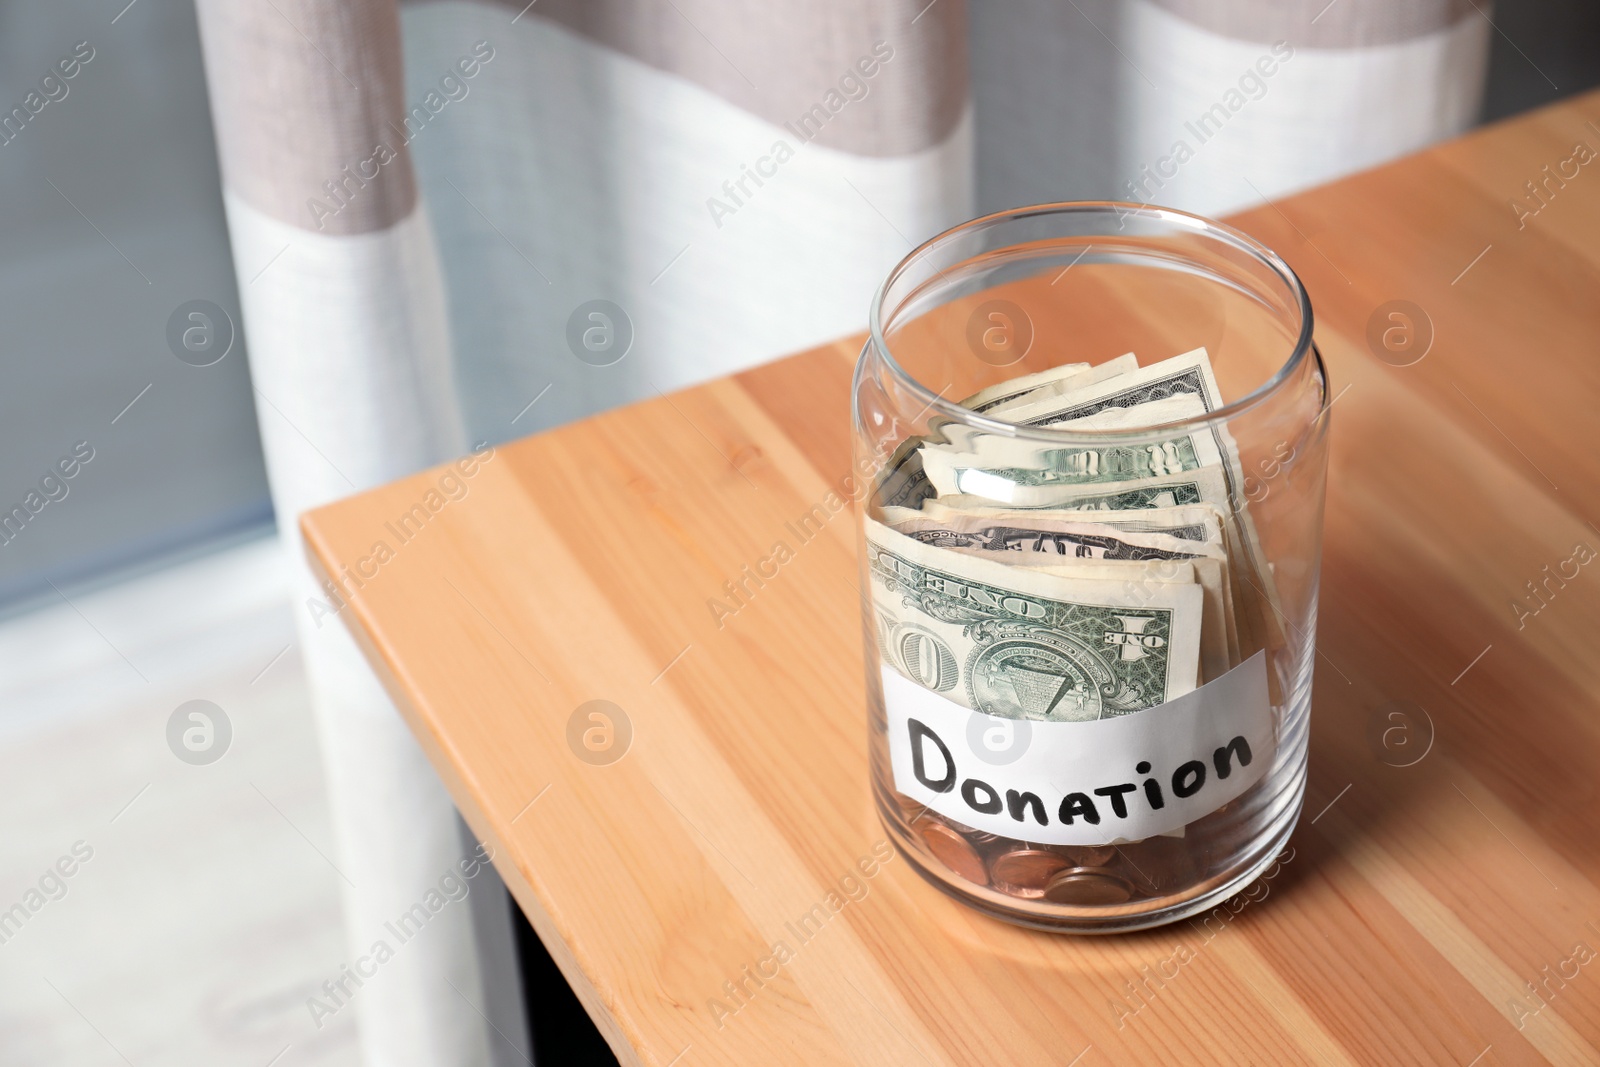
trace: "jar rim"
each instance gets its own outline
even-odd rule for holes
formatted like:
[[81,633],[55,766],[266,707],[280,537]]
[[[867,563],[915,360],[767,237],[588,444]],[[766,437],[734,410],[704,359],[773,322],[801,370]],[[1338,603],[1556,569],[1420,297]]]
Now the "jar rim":
[[[896,264],[874,294],[869,309],[869,335],[862,354],[862,365],[874,349],[893,377],[912,394],[927,402],[922,413],[937,412],[956,422],[1001,435],[1055,442],[1119,439],[1148,436],[1156,432],[1179,432],[1226,422],[1264,402],[1289,380],[1313,352],[1314,317],[1308,294],[1294,270],[1273,249],[1231,225],[1173,208],[1108,200],[1056,202],[1009,209],[981,216],[950,228],[917,246]],[[883,330],[883,310],[890,288],[923,257],[973,232],[1007,222],[1043,215],[1112,214],[1122,219],[1133,216],[1175,224],[1191,233],[1216,239],[1256,259],[1283,283],[1300,316],[1300,330],[1290,354],[1274,373],[1247,394],[1201,415],[1128,428],[1083,430],[1022,425],[982,414],[940,395],[906,370],[894,357]],[[1319,417],[1329,406],[1325,387]]]

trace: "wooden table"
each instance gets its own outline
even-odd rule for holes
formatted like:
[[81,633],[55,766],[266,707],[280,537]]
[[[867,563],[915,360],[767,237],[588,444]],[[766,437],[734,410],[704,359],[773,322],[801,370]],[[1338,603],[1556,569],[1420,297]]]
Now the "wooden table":
[[[1211,922],[1101,940],[1042,935],[998,924],[957,905],[887,859],[870,805],[852,514],[841,512],[720,628],[706,603],[848,473],[848,384],[857,338],[495,449],[458,500],[426,497],[440,470],[309,513],[303,526],[316,561],[373,574],[345,614],[474,830],[495,848],[503,876],[624,1064],[1600,1063],[1600,565],[1564,564],[1579,543],[1600,551],[1600,164],[1568,161],[1578,141],[1600,149],[1600,96],[1584,97],[1238,217],[1233,221],[1284,253],[1309,286],[1336,392],[1307,814],[1262,898]],[[1432,319],[1432,351],[1415,366],[1375,359],[1367,340],[1369,316],[1391,299],[1413,300]],[[616,763],[581,761],[568,722],[586,701],[613,702],[631,726],[631,742]],[[1375,742],[1395,701],[1420,705],[1435,739],[1415,765],[1398,768]],[[1509,202],[1561,164],[1570,175],[1522,225]],[[433,498],[442,505],[408,541],[395,536],[399,517]],[[793,925],[821,901],[829,918],[807,939]],[[846,874],[861,898],[826,904]],[[1579,575],[1547,582],[1542,602],[1528,594],[1562,566]],[[779,940],[794,955],[772,976]]]

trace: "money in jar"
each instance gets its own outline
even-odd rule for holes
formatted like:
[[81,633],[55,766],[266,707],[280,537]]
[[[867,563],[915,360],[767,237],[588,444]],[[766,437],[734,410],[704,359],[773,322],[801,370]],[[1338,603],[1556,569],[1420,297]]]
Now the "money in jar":
[[891,839],[940,889],[998,918],[1062,932],[1130,931],[1191,915],[1241,890],[1272,861],[1297,820],[1303,789],[1329,413],[1327,374],[1313,344],[1310,298],[1278,255],[1230,226],[1167,209],[1098,203],[1053,205],[986,216],[941,235],[898,265],[878,294],[853,386],[855,466],[872,487],[859,513],[875,790]]

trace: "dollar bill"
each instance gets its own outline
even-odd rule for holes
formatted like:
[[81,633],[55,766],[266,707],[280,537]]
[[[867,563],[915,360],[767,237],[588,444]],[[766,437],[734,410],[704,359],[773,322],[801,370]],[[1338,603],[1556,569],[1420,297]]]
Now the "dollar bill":
[[977,548],[955,548],[957,552],[1014,567],[1066,578],[1107,583],[1133,596],[1153,583],[1177,586],[1199,586],[1203,595],[1203,612],[1200,632],[1199,685],[1219,677],[1237,663],[1237,636],[1229,612],[1230,597],[1224,561],[1204,558],[1188,560],[1077,560],[1041,553],[1023,553]]
[[1274,577],[1236,491],[1243,484],[1237,448],[1226,431],[1202,420],[1223,404],[1204,348],[1145,367],[1114,361],[1088,372],[1057,370],[992,387],[974,397],[992,417],[1025,427],[1073,432],[1063,439],[1002,433],[954,421],[937,425],[902,452],[895,492],[880,495],[879,517],[923,547],[1056,580],[1096,583],[1125,597],[1189,587],[1202,593],[1194,638],[1197,682],[1210,681],[1259,650],[1282,647],[1283,639]]
[[924,469],[920,441],[913,439],[893,456],[880,479],[877,497],[881,507],[915,509],[921,506],[922,502],[935,496],[937,492],[927,478]]
[[[1157,509],[1199,504],[1209,505],[1224,514],[1231,512],[1232,506],[1220,465],[1193,469],[1159,477],[1098,484],[1061,484],[1033,487],[1026,493],[1013,494],[1015,498],[1004,503],[1007,509],[1046,509],[1119,511]],[[975,507],[997,507],[996,500],[979,495],[947,494],[936,497],[940,504],[963,510]]]
[[1204,597],[1198,584],[1147,583],[1129,591],[1118,582],[1073,578],[1000,563],[924,544],[869,518],[865,520],[867,567],[878,626],[879,647],[886,662],[911,680],[972,709],[999,716],[1050,721],[1084,721],[1135,713],[1194,689],[1199,675],[1199,645]]
[[[1040,489],[1058,485],[1103,484],[1155,478],[1205,467],[1223,467],[1224,459],[1214,435],[1207,429],[1129,441],[1112,438],[1060,445],[992,434],[976,435],[958,448],[924,444],[921,459],[926,478],[941,495],[973,494],[1008,503],[1023,503]],[[1129,408],[1106,409],[1085,418],[1062,424],[1060,428],[1089,431],[1122,429],[1133,426],[1157,425],[1205,414],[1198,398],[1180,395]]]
[[[1137,368],[1137,357],[1131,351],[1097,366],[1084,363],[1069,363],[1044,371],[1007,380],[966,397],[960,405],[980,413],[998,413],[999,409],[1039,397],[1060,395],[1068,388],[1086,387]],[[921,501],[937,493],[923,471],[920,438],[913,438],[902,444],[891,459],[881,480],[880,498],[884,506],[916,507]],[[929,433],[936,444],[955,445],[947,435],[963,435],[966,431],[961,425],[937,420]]]
[[[1087,419],[1102,418],[1115,409],[1129,409],[1181,396],[1190,398],[1191,409],[1201,414],[1216,411],[1223,403],[1205,348],[1199,348],[1103,382],[1097,386],[1007,410],[1006,420],[1032,427],[1085,428]],[[1226,492],[1227,512],[1238,543],[1239,557],[1235,590],[1249,615],[1259,647],[1280,647],[1284,640],[1279,620],[1282,614],[1274,575],[1266,565],[1257,530],[1246,508],[1233,504],[1241,498],[1243,479],[1237,446],[1225,429],[1216,424],[1189,435],[1188,449],[1180,442],[1175,456],[1183,464],[1191,452],[1215,457]],[[995,487],[980,476],[968,476],[972,493]],[[928,482],[941,490],[941,478],[949,479],[941,465],[939,476],[927,469]],[[1169,458],[1175,454],[1162,446]],[[1135,424],[1160,425],[1147,421]]]
[[1045,371],[1009,379],[978,391],[960,401],[960,405],[981,414],[1003,405],[1013,402],[1040,388],[1069,380],[1090,370],[1091,364],[1080,362],[1060,365]]
[[1066,576],[1121,582],[1128,591],[1143,583],[1200,584],[1205,597],[1201,641],[1201,682],[1220,676],[1232,666],[1239,650],[1237,628],[1231,623],[1234,603],[1220,521],[1210,510],[1196,506],[1194,528],[1206,536],[1187,540],[1159,532],[1123,530],[1105,523],[1064,521],[1058,512],[1017,512],[1001,522],[958,512],[936,517],[926,509],[892,524],[895,530],[924,544]]
[[[1115,510],[1155,503],[1160,507],[1191,502],[1210,504],[1225,518],[1225,527],[1237,549],[1238,566],[1230,571],[1231,599],[1249,616],[1235,624],[1245,654],[1283,644],[1274,576],[1261,563],[1264,557],[1250,517],[1234,507],[1230,485],[1240,485],[1237,455],[1230,437],[1211,429],[1136,443],[1063,447],[1044,446],[1028,440],[990,435],[976,441],[965,451],[924,446],[921,466],[927,485],[940,501],[975,500],[1019,509],[1104,508]],[[1054,403],[1056,410],[1095,410],[1059,424],[1059,428],[1106,428],[1149,425],[1205,413],[1200,393],[1181,392],[1125,407]],[[1212,388],[1210,372],[1200,353],[1178,358],[1190,365],[1182,373],[1189,385],[1201,390]],[[1159,364],[1140,373],[1145,379],[1160,380]]]
[[930,517],[911,518],[892,524],[895,530],[929,546],[952,548],[968,548],[1095,561],[1192,559],[1197,557],[1226,558],[1219,534],[1216,544],[1183,539],[1162,533],[1119,530],[1103,523],[1062,521],[1053,514],[1025,513],[1016,521],[998,521],[974,516],[957,514],[936,520]]
[[[1141,533],[1157,533],[1185,540],[1224,545],[1223,532],[1225,517],[1220,510],[1208,503],[1122,511],[1103,509],[1052,509],[1047,516],[1054,522],[1103,524],[1114,530]],[[898,509],[892,514],[886,513],[885,519],[891,527],[909,519],[921,518],[947,524],[971,519],[1025,525],[1041,516],[1039,511],[1002,508],[985,503],[970,503],[964,507],[952,506],[943,498],[934,498],[923,502],[920,510]]]
[[1181,395],[1193,396],[1200,401],[1202,411],[1209,412],[1223,405],[1205,348],[1198,348],[1175,357],[1108,378],[1087,389],[1072,389],[1061,395],[1051,396],[1013,408],[1007,415],[1007,421],[1023,426],[1050,427],[1072,422],[1115,408],[1124,408]]
[[1087,364],[1068,364],[1063,367],[1018,378],[982,391],[962,402],[964,406],[996,418],[1008,418],[1006,412],[1011,408],[1086,388],[1105,380],[1138,369],[1136,354],[1129,352],[1093,367]]
[[1283,639],[1273,587],[1258,576],[1259,548],[1252,542],[1253,532],[1233,507],[1220,465],[1155,478],[1106,484],[1040,486],[1016,495],[1001,509],[993,498],[971,495],[935,496],[918,503],[933,518],[952,510],[966,512],[998,510],[1013,514],[1035,512],[1057,514],[1105,513],[1101,521],[1112,523],[1187,507],[1201,507],[1217,517],[1230,562],[1225,574],[1228,603],[1229,644],[1238,650],[1231,657],[1236,664],[1261,649],[1281,647]]
[[[1198,348],[1166,360],[1110,377],[1086,389],[1073,389],[1061,394],[1006,408],[1005,420],[1023,426],[1039,428],[1083,428],[1116,424],[1102,421],[1093,424],[1084,421],[1098,416],[1103,421],[1110,412],[1180,397],[1192,398],[1193,414],[1206,414],[1224,406],[1205,348]],[[1211,438],[1210,453],[1229,461],[1225,476],[1231,490],[1239,481],[1236,448],[1221,429],[1212,426],[1194,435]],[[1122,425],[1158,425],[1157,421],[1142,419]]]

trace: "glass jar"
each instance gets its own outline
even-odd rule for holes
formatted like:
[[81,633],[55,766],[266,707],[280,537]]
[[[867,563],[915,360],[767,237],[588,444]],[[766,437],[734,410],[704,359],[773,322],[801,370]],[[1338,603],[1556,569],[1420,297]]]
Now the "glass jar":
[[871,305],[871,333],[853,380],[856,469],[873,471],[873,489],[859,515],[871,762],[875,799],[892,841],[932,885],[994,917],[1037,928],[1087,933],[1133,930],[1196,915],[1247,886],[1280,852],[1298,817],[1304,792],[1330,399],[1306,291],[1281,257],[1238,230],[1185,212],[1100,201],[1001,212],[954,228],[914,250],[891,273]]

